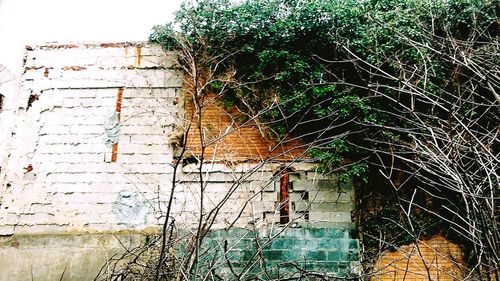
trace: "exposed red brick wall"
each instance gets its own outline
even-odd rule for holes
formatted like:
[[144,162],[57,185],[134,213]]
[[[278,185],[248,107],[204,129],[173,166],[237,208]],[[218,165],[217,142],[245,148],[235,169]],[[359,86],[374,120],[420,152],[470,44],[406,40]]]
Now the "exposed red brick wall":
[[247,161],[257,161],[265,159],[282,160],[289,160],[299,158],[308,158],[303,148],[304,144],[298,140],[294,140],[286,139],[279,144],[272,140],[263,136],[255,121],[244,120],[243,115],[235,110],[230,110],[224,107],[214,93],[205,97],[203,103],[201,116],[203,137],[200,139],[200,131],[197,125],[197,114],[193,114],[193,101],[188,97],[185,104],[186,108],[186,115],[189,120],[192,115],[192,125],[187,138],[187,147],[189,153],[199,156],[201,153],[202,138],[206,147],[205,154],[205,159]]
[[429,239],[420,241],[418,244],[414,244],[401,247],[396,251],[387,253],[380,257],[376,263],[373,270],[374,275],[370,281],[390,281],[394,280],[417,281],[426,281],[430,280],[439,281],[446,281],[463,280],[465,269],[463,265],[463,254],[461,250],[457,245],[450,242],[441,236],[435,236]]

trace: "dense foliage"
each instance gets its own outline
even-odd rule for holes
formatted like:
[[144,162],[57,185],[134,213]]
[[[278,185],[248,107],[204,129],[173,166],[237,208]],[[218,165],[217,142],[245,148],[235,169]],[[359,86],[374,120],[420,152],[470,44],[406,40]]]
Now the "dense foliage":
[[[236,3],[226,0],[198,1],[195,5],[185,3],[172,24],[156,28],[150,39],[172,50],[179,47],[177,39],[180,33],[189,42],[201,61],[207,64],[220,64],[218,70],[221,74],[230,69],[235,69],[236,82],[225,96],[227,102],[237,105],[245,111],[254,113],[266,108],[278,98],[281,103],[259,117],[280,136],[290,134],[303,137],[308,141],[314,141],[316,150],[311,152],[331,168],[339,165],[344,159],[357,160],[366,155],[359,147],[369,147],[383,143],[404,141],[404,134],[388,130],[379,130],[380,126],[387,128],[394,126],[412,126],[410,121],[394,117],[393,105],[380,96],[386,95],[409,108],[418,108],[426,113],[447,114],[442,109],[433,107],[432,101],[446,100],[450,94],[460,91],[450,78],[461,79],[456,75],[468,75],[455,71],[440,54],[445,47],[441,38],[450,37],[459,40],[472,39],[478,45],[496,35],[498,2],[492,1],[414,1],[400,0],[366,1],[352,0],[334,1],[308,0],[284,0],[248,1]],[[428,100],[411,101],[411,96],[402,92],[401,88],[410,91],[408,83],[424,92]],[[351,169],[355,175],[363,175],[367,165],[360,164]],[[494,98],[486,91],[482,101],[489,102]],[[331,138],[343,132],[351,132],[343,138]],[[214,81],[213,87],[222,85]]]
[[[357,176],[367,182],[369,167],[376,167],[397,190],[404,185],[413,185],[406,192],[410,198],[401,197],[403,203],[415,208],[414,191],[418,189],[423,202],[418,207],[438,216],[457,232],[469,231],[471,244],[489,244],[490,250],[497,248],[500,239],[498,231],[490,232],[491,241],[482,236],[498,224],[498,200],[500,193],[498,174],[499,139],[497,135],[499,120],[500,61],[498,33],[500,2],[493,0],[331,0],[250,0],[234,2],[227,0],[199,1],[192,4],[184,3],[173,23],[155,28],[150,40],[163,44],[169,51],[189,47],[193,55],[190,60],[181,56],[181,63],[197,63],[214,72],[216,78],[211,83],[211,91],[224,91],[225,102],[259,119],[273,137],[279,139],[287,135],[298,136],[311,145],[310,155],[320,159],[328,171],[348,163],[343,177]],[[434,199],[432,205],[446,206],[447,213],[440,213],[431,206],[425,206],[426,196]],[[485,203],[476,198],[491,198],[492,205],[482,209]],[[499,262],[497,254],[488,255],[481,252],[481,256],[488,256],[487,260]],[[393,174],[402,174],[403,181],[395,182]],[[424,225],[411,233],[426,233]],[[477,220],[473,228],[465,220]]]

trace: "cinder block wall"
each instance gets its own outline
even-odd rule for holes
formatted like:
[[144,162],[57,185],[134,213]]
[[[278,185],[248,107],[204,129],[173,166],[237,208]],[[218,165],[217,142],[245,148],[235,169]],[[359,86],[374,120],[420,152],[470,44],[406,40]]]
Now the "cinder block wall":
[[[234,228],[233,236],[242,231],[256,231],[258,239],[265,239],[265,231],[281,231],[264,249],[271,266],[290,259],[279,244],[301,247],[292,260],[316,260],[325,272],[348,272],[356,267],[358,244],[354,236],[350,212],[354,207],[354,192],[350,183],[340,183],[334,175],[326,177],[316,172],[316,165],[308,163],[292,163],[289,181],[290,230],[280,227],[280,176],[277,172],[283,163],[241,163],[206,162],[200,174],[197,164],[185,164],[178,172],[177,181],[173,184],[173,150],[170,144],[170,135],[175,127],[182,125],[177,101],[182,84],[182,73],[174,67],[173,58],[159,47],[140,43],[108,44],[46,45],[27,49],[24,72],[19,90],[5,93],[7,107],[1,114],[11,117],[0,119],[4,146],[0,161],[0,269],[0,280],[21,280],[33,273],[36,280],[61,275],[61,264],[65,264],[63,280],[92,280],[99,268],[86,266],[88,256],[102,260],[121,250],[117,239],[121,237],[130,245],[137,245],[143,241],[134,234],[151,235],[159,230],[170,192],[175,188],[172,211],[178,225],[184,227],[197,224],[201,203],[199,175],[203,174],[205,189],[203,205],[207,211],[225,202],[213,224],[214,229]],[[29,268],[46,269],[33,271]],[[339,246],[336,239],[344,244]]]
[[352,276],[359,271],[359,241],[353,238],[354,229],[333,227],[326,228],[261,228],[257,230],[239,229],[220,230],[212,231],[205,240],[202,261],[216,269],[217,274],[228,280],[236,279],[235,276],[245,279],[249,279],[257,277],[264,279],[271,277],[275,280],[280,280],[297,276],[297,272],[304,270],[312,271],[331,278],[338,277]]
[[167,139],[175,123],[177,108],[174,101],[181,86],[181,75],[169,62],[168,58],[159,47],[136,44],[105,44],[101,45],[60,45],[29,48],[26,53],[25,69],[19,94],[15,96],[7,96],[7,101],[11,106],[16,118],[4,126],[12,128],[9,141],[10,149],[4,155],[2,163],[1,185],[0,234],[83,232],[95,231],[140,230],[157,223],[149,200],[156,198],[155,191],[171,180],[172,154]]

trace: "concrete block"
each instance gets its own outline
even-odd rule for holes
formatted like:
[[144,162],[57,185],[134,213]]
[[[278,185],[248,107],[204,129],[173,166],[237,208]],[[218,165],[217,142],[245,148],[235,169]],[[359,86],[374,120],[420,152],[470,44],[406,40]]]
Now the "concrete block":
[[160,89],[150,88],[126,88],[123,93],[123,99],[132,98],[158,98],[167,100],[173,102],[179,95],[178,91],[180,90],[180,87],[175,87],[171,88],[164,88]]
[[264,182],[260,182],[258,189],[259,193],[260,191],[267,192],[274,192],[279,189],[279,181],[278,183],[274,181],[262,181]]
[[326,212],[349,212],[354,209],[353,208],[353,204],[351,203],[344,203],[324,202],[314,202],[314,200],[311,204],[311,210],[313,211]]
[[0,222],[1,222],[0,226],[5,225],[14,225],[20,222],[20,218],[19,214],[8,212],[2,211],[4,212],[0,213]]
[[71,152],[71,146],[66,144],[49,144],[51,145],[46,144],[42,144],[37,147],[37,151],[38,153],[53,154],[66,153]]
[[46,112],[40,115],[40,122],[45,125],[64,125],[64,118],[60,112]]
[[351,217],[351,213],[349,212],[332,212],[334,213],[330,213],[330,222],[337,223],[352,222]]
[[333,180],[319,180],[317,183],[318,189],[321,190],[336,190],[338,187],[338,182]]
[[126,182],[123,176],[117,173],[111,173],[107,172],[105,173],[89,172],[79,173],[73,172],[75,173],[51,173],[47,175],[47,182],[52,183],[70,183],[77,184],[94,182],[99,183],[107,183],[116,182],[114,183]]
[[19,222],[20,225],[38,225],[49,224],[53,222],[54,220],[55,215],[51,213],[21,213],[19,217],[20,217]]
[[275,192],[276,193],[266,192],[262,192],[261,195],[262,201],[267,202],[279,202],[279,193]]
[[90,184],[81,184],[77,185],[70,183],[54,183],[51,185],[51,189],[53,193],[59,192],[62,193],[67,193],[76,192],[83,189],[84,190],[90,188]]
[[[299,248],[299,250],[302,245],[300,245],[300,243],[301,241],[296,240],[298,239],[291,238],[279,237],[271,242],[271,249],[278,250],[290,250],[294,248]],[[298,241],[299,243],[299,244],[297,243]]]
[[14,225],[10,225],[4,224],[6,225],[0,225],[0,236],[10,236],[14,234],[14,229],[18,226]]
[[53,161],[56,163],[99,163],[103,162],[104,156],[102,153],[61,153],[56,156],[57,158]]
[[[270,171],[260,170],[256,171],[249,169],[251,170],[245,171],[245,178],[249,181],[258,181],[267,183],[270,182],[279,180],[279,178],[274,177],[272,172]],[[236,171],[240,170],[237,167]]]
[[308,230],[303,228],[287,228],[285,229],[276,229],[276,231],[281,232],[280,237],[287,238],[297,239],[301,240],[296,243],[302,243],[301,245],[305,246],[308,243],[303,238],[307,237],[307,234]]
[[118,156],[118,162],[121,163],[172,163],[173,158],[171,154],[169,153],[159,153],[153,154],[145,153],[147,154],[141,153],[119,153]]
[[49,183],[75,183],[78,181],[77,180],[74,176],[75,174],[55,173],[51,173],[47,175],[46,181]]
[[313,171],[309,171],[307,172],[306,173],[306,179],[309,180],[315,181],[320,180],[335,180],[336,178],[337,177],[333,174],[327,174],[329,175],[322,174],[318,172]]
[[323,212],[311,210],[309,214],[309,218],[311,223],[320,222],[332,223],[336,223],[351,222],[351,217],[350,213],[346,212]]
[[324,261],[327,259],[326,256],[326,252],[324,251],[306,250],[308,251],[305,251],[304,258],[315,261]]
[[23,175],[23,179],[22,180],[24,181],[31,182],[36,180],[36,174],[32,173],[28,173]]
[[164,135],[163,130],[155,129],[156,128],[151,126],[137,125],[128,123],[124,123],[121,128],[122,134],[127,135]]
[[95,98],[97,94],[97,92],[101,92],[104,90],[86,89],[72,89],[70,90],[59,90],[60,94],[66,98],[76,98],[74,99],[83,98]]
[[256,201],[252,203],[252,205],[254,209],[255,214],[258,214],[266,212],[274,212],[276,209],[276,204],[275,202],[267,201]]
[[82,78],[66,77],[62,77],[61,79],[45,81],[44,80],[38,81],[33,84],[32,88],[39,90],[54,88],[65,89],[71,89],[78,88],[76,89],[85,88],[109,88],[113,87],[115,88],[127,86],[124,82],[123,78],[108,79],[102,78],[98,78],[92,79],[88,78],[86,79]]
[[102,115],[93,115],[89,116],[64,116],[62,119],[59,115],[59,122],[62,122],[62,124],[67,126],[74,125],[99,125],[104,126],[106,120],[105,119]]
[[63,107],[68,108],[81,107],[82,105],[82,101],[81,99],[77,99],[71,98],[70,99],[66,98],[63,102]]
[[23,78],[25,80],[32,80],[45,79],[44,77],[45,69],[36,69],[34,70],[29,70],[24,73]]
[[290,256],[289,254],[285,253],[283,252],[285,251],[277,250],[265,250],[261,252],[263,253],[262,254],[266,260],[275,261],[283,261],[283,255]]
[[70,139],[68,136],[49,135],[43,135],[38,137],[38,142],[40,145],[47,144],[61,144],[71,140]]
[[231,183],[235,181],[235,177],[231,174],[225,173],[211,173],[205,176],[205,181],[212,183],[222,182]]
[[308,234],[314,239],[319,239],[318,247],[323,248],[329,249],[334,248],[335,240],[339,238],[348,238],[348,230],[342,228],[328,227],[323,228],[312,228],[308,229]]
[[329,202],[348,203],[352,202],[353,198],[352,199],[353,193],[351,192],[338,192],[338,190],[320,190],[316,191],[311,191],[309,194],[311,201],[322,202]]
[[302,173],[298,172],[296,173],[290,173],[289,176],[289,180],[290,182],[299,181],[303,178],[305,179],[306,177],[305,173]]
[[293,190],[296,191],[304,191],[315,190],[317,187],[317,182],[306,180],[296,180],[298,181],[293,181]]
[[44,135],[66,135],[70,133],[70,128],[69,126],[59,125],[45,125],[41,127],[39,134]]
[[129,143],[133,144],[168,144],[168,138],[163,135],[130,135]]
[[169,145],[157,144],[139,144],[119,143],[119,152],[122,153],[136,153],[149,154],[162,153],[166,153],[170,151],[170,147]]
[[[64,194],[64,200],[69,203],[72,207],[77,207],[72,204],[75,203],[90,203],[83,209],[81,205],[79,209],[80,212],[93,214],[92,213],[98,212],[98,209],[101,204],[108,204],[112,203],[116,201],[116,197],[113,193],[91,192],[93,193],[85,192],[77,192],[69,194]],[[96,204],[90,204],[94,202]]]
[[72,134],[85,135],[101,135],[105,133],[105,129],[104,126],[94,125],[72,125],[70,128],[70,133]]
[[292,203],[291,201],[292,210],[296,212],[304,212],[310,210],[311,206],[311,204],[307,201],[293,201]]
[[95,65],[101,68],[117,68],[126,67],[130,65],[129,63],[133,63],[130,58],[127,57],[122,54],[117,55],[119,56],[107,56],[103,55],[96,58],[96,62]]

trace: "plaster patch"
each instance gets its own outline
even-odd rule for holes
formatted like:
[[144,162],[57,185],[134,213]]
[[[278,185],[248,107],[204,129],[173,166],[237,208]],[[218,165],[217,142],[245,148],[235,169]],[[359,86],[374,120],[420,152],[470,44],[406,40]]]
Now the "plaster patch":
[[146,217],[148,213],[149,209],[148,203],[141,199],[139,193],[132,191],[121,191],[118,196],[117,200],[113,203],[113,212],[118,221],[119,224],[124,224],[128,226],[138,225],[146,223]]
[[118,143],[119,138],[121,129],[121,125],[119,124],[118,113],[114,111],[107,119],[105,123],[105,129],[106,135],[105,140],[105,144],[110,147],[117,143]]

